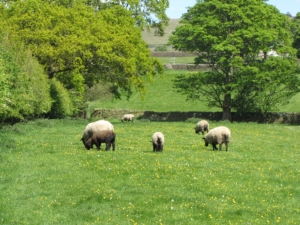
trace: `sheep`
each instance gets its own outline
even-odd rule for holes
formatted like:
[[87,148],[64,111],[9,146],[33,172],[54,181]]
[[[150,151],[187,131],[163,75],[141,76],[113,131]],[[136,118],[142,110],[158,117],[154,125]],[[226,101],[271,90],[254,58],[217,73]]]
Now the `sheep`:
[[134,118],[134,115],[132,114],[125,114],[122,118],[121,120],[122,122],[126,121],[130,122],[129,121],[133,122]]
[[194,129],[195,129],[195,133],[198,134],[200,133],[198,132],[201,132],[203,136],[204,134],[204,133],[206,130],[208,134],[209,130],[209,123],[205,120],[200,120],[196,125]]
[[207,147],[210,143],[213,147],[213,150],[217,150],[219,149],[215,146],[218,144],[219,144],[220,152],[222,149],[222,144],[225,143],[226,147],[226,151],[228,151],[228,145],[230,141],[231,132],[230,131],[227,127],[223,126],[219,126],[210,130],[203,138],[205,142],[205,146]]
[[164,141],[164,135],[160,132],[155,132],[152,137],[153,151],[157,151],[161,152],[163,151]]
[[97,131],[93,133],[92,137],[91,137],[85,142],[85,146],[87,150],[91,150],[89,149],[93,147],[94,143],[95,144],[99,152],[101,145],[101,143],[106,143],[106,150],[110,150],[112,144],[112,148],[114,152],[115,150],[115,143],[116,135],[114,131],[108,130],[103,130],[101,131]]
[[98,120],[100,121],[93,122],[88,124],[85,129],[82,136],[81,140],[85,146],[85,142],[91,137],[92,137],[93,133],[97,131],[105,130],[109,130],[114,131],[114,127],[113,126],[109,121],[103,120]]

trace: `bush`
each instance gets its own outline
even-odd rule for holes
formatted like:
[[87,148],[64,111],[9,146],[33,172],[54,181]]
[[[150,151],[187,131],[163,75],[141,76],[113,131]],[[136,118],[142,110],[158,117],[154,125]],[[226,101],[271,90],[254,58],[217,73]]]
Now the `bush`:
[[32,57],[32,53],[24,47],[20,41],[12,38],[8,35],[0,36],[0,116],[2,121],[8,121],[13,122],[26,119],[27,117],[38,116],[46,113],[50,110],[51,102],[48,79],[43,70],[42,66]]
[[167,46],[165,45],[160,45],[162,46],[157,46],[154,50],[154,51],[165,52],[167,51]]

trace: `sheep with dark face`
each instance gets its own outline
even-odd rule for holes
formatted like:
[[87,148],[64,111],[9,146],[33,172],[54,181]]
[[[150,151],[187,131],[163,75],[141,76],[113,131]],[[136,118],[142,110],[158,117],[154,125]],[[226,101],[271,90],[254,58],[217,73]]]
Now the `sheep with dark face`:
[[204,139],[206,148],[210,143],[213,147],[213,150],[217,150],[219,149],[215,146],[218,144],[219,144],[220,152],[222,149],[222,144],[225,143],[226,147],[226,151],[228,151],[228,145],[230,141],[231,133],[229,129],[227,127],[223,126],[219,126],[210,130],[205,136]]
[[100,121],[93,122],[88,124],[85,129],[82,135],[81,141],[82,141],[84,145],[87,140],[92,137],[93,134],[97,131],[105,130],[109,130],[114,131],[114,127],[113,126],[109,121],[103,120],[98,120]]
[[131,122],[129,121],[133,122],[134,118],[134,115],[132,114],[125,114],[122,118],[121,120],[122,122],[126,121]]
[[102,143],[106,143],[106,150],[110,150],[112,144],[112,148],[114,152],[115,150],[115,143],[116,135],[113,131],[109,130],[104,130],[102,131],[97,131],[85,142],[85,146],[87,150],[89,150],[94,146],[92,145],[96,145],[97,149],[100,150],[101,144]]
[[157,151],[161,152],[163,151],[164,141],[164,135],[160,132],[155,132],[152,137],[153,151]]
[[200,131],[204,136],[204,134],[205,130],[207,132],[209,132],[209,123],[205,120],[200,120],[196,125],[194,129],[195,129],[195,133],[198,134],[199,134]]

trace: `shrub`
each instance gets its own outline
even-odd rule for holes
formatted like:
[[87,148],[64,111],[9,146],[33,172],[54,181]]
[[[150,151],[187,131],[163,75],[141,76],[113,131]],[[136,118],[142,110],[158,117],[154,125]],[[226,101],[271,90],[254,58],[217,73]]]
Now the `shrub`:
[[167,51],[167,46],[165,45],[159,45],[161,46],[157,46],[154,50],[154,51],[165,52]]

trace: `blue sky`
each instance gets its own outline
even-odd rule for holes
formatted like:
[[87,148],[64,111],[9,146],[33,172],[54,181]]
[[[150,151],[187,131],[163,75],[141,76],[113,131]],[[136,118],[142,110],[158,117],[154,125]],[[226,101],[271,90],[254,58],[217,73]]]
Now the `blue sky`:
[[[166,12],[169,18],[173,19],[177,19],[181,17],[181,15],[187,11],[186,7],[195,5],[196,1],[197,0],[169,0],[170,7],[168,8]],[[274,5],[280,12],[285,14],[289,11],[294,17],[296,13],[300,12],[300,0],[269,0],[267,3],[271,5]]]

